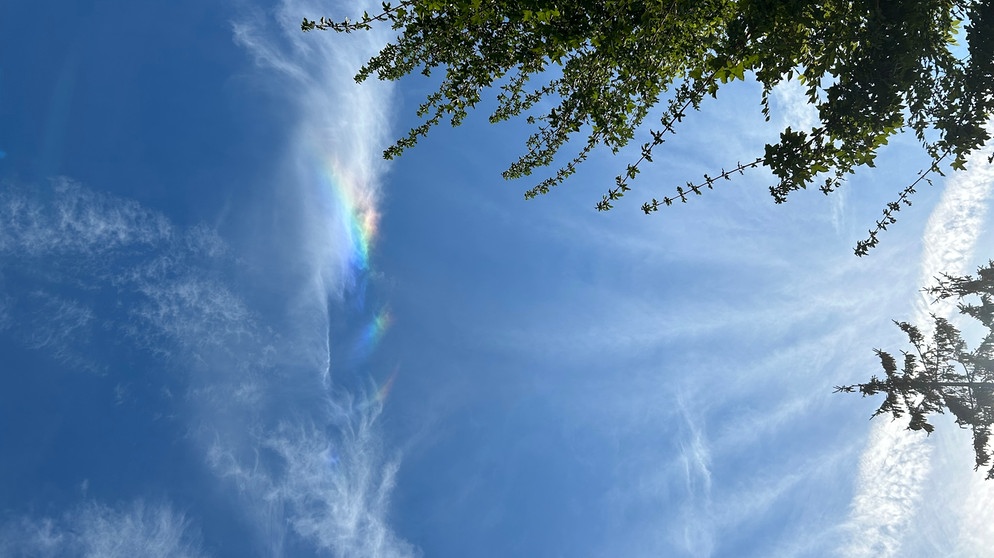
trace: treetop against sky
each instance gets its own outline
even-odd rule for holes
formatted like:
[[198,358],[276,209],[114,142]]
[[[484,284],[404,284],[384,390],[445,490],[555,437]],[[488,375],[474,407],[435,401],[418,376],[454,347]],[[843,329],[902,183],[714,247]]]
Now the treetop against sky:
[[[778,181],[768,189],[776,203],[783,203],[791,192],[815,184],[828,195],[860,167],[873,166],[878,152],[894,135],[910,129],[932,161],[917,177],[911,175],[866,238],[856,243],[856,255],[866,254],[922,181],[943,167],[962,170],[968,156],[991,137],[987,124],[994,111],[994,4],[975,0],[789,2],[720,0],[656,2],[629,0],[538,2],[459,0],[450,2],[412,0],[382,4],[382,9],[351,19],[333,16],[302,20],[302,30],[367,31],[376,25],[389,26],[400,34],[358,71],[356,79],[396,80],[415,73],[443,75],[439,88],[427,96],[416,112],[425,120],[383,153],[390,159],[402,153],[444,120],[457,127],[490,89],[497,95],[491,123],[522,118],[536,130],[525,140],[525,152],[502,173],[505,179],[517,179],[549,168],[554,173],[527,191],[526,198],[543,194],[573,175],[594,148],[601,145],[616,153],[640,135],[641,157],[629,163],[596,207],[607,211],[633,187],[632,181],[683,119],[731,81],[753,79],[762,86],[757,106],[768,119],[770,91],[786,80],[797,79],[804,85],[809,102],[817,108],[817,123],[809,129],[783,129],[778,142],[757,147],[754,160],[736,161],[642,204],[646,214],[714,187],[716,182],[760,165],[769,169]],[[578,143],[583,147],[565,163],[556,155]]]

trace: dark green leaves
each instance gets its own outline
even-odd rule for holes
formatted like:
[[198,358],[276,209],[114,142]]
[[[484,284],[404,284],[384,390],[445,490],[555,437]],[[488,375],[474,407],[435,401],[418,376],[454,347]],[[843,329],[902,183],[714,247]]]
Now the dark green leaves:
[[[885,351],[877,350],[885,376],[883,380],[873,375],[867,383],[835,387],[837,392],[860,392],[864,397],[883,393],[887,396],[873,416],[890,415],[896,420],[908,415],[908,429],[932,432],[935,428],[926,420],[930,414],[949,412],[960,427],[972,430],[976,469],[991,465],[986,479],[994,479],[994,467],[991,463],[990,435],[994,424],[994,261],[980,268],[976,277],[945,276],[927,292],[941,299],[955,296],[961,300],[959,307],[961,313],[981,321],[989,331],[975,349],[969,350],[959,330],[944,318],[933,316],[933,330],[930,341],[914,324],[895,322],[907,336],[912,350],[903,353],[903,368],[899,370],[896,359]],[[979,298],[979,304],[971,300]]]
[[[354,20],[304,19],[300,27],[349,33],[383,22],[400,33],[362,68],[355,78],[395,80],[416,72],[441,75],[441,82],[417,112],[425,120],[384,152],[388,158],[402,154],[444,119],[458,127],[487,91],[495,89],[497,105],[489,119],[493,123],[520,117],[533,127],[523,154],[502,173],[505,179],[517,179],[556,165],[560,168],[526,192],[527,199],[545,193],[572,176],[594,148],[604,146],[616,153],[635,139],[648,116],[657,121],[635,162],[629,162],[596,208],[607,211],[629,191],[644,162],[653,162],[656,147],[725,83],[753,78],[761,87],[759,110],[770,121],[769,94],[779,83],[797,76],[820,120],[812,130],[784,130],[778,143],[767,145],[757,163],[769,168],[778,181],[769,188],[776,204],[784,202],[790,193],[818,181],[822,192],[830,193],[860,167],[873,167],[878,150],[903,129],[912,130],[935,165],[948,155],[952,170],[962,169],[968,156],[990,138],[985,126],[994,113],[994,9],[991,0],[798,1],[758,0],[405,0],[395,4],[384,1],[381,12]],[[867,239],[856,246],[856,254],[865,254],[895,217],[890,205]],[[951,39],[964,19],[969,57],[960,61],[950,50]],[[674,194],[642,204],[647,214],[678,199],[685,202],[687,189],[680,185]],[[558,154],[578,137],[587,139],[573,157],[559,164]],[[918,180],[901,192],[898,204],[907,204]]]

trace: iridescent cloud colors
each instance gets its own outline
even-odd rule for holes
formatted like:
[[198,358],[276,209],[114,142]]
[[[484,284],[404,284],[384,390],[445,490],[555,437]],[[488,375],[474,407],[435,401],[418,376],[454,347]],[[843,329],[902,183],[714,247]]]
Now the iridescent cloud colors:
[[353,277],[369,270],[370,247],[377,230],[379,214],[376,209],[374,195],[364,185],[364,179],[351,173],[348,166],[341,164],[335,157],[325,157],[320,159],[319,167],[319,196],[328,206],[328,210],[332,212],[331,226],[338,230],[329,231],[333,239],[345,239],[349,249],[342,255],[347,260],[342,262]]
[[[336,244],[346,243],[347,250],[339,251],[342,255],[339,263],[347,277],[347,284],[352,286],[359,312],[365,311],[365,279],[371,270],[370,256],[372,244],[376,234],[379,216],[375,203],[375,195],[365,183],[363,178],[350,172],[349,167],[334,157],[320,158],[317,186],[319,199],[326,216],[328,243]],[[358,366],[370,356],[379,344],[392,322],[391,314],[387,308],[380,308],[358,333],[346,358],[349,366]],[[383,404],[393,384],[397,370],[376,391],[369,402]]]

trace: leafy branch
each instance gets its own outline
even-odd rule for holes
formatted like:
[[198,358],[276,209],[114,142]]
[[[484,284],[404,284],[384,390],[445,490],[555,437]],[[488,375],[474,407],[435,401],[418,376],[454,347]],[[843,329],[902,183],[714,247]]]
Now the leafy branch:
[[868,232],[868,237],[859,241],[854,249],[855,255],[861,257],[867,254],[871,248],[875,247],[879,243],[878,234],[886,229],[890,225],[896,223],[895,213],[901,210],[902,205],[911,207],[912,203],[910,198],[916,191],[917,186],[924,180],[931,185],[931,179],[927,177],[933,172],[941,174],[940,163],[948,156],[949,151],[934,161],[928,169],[919,172],[918,178],[902,190],[896,201],[888,202],[883,212],[882,218],[876,222],[876,227]]
[[382,12],[372,15],[365,11],[357,21],[353,21],[346,17],[338,21],[322,16],[317,21],[303,18],[301,25],[301,31],[306,32],[315,30],[326,31],[332,31],[342,33],[350,33],[354,31],[364,31],[371,30],[374,22],[394,22],[406,15],[408,10],[417,4],[417,0],[402,0],[395,6],[388,2],[382,2]]
[[654,198],[649,202],[642,204],[642,211],[647,215],[653,212],[658,211],[661,205],[671,206],[677,200],[686,203],[690,193],[698,195],[702,195],[702,187],[713,189],[713,184],[719,180],[731,180],[731,176],[737,173],[744,176],[744,169],[755,168],[765,162],[765,157],[760,157],[749,163],[737,163],[735,167],[729,170],[722,169],[719,175],[715,177],[711,177],[705,173],[703,182],[698,183],[688,182],[685,188],[678,185],[676,189],[677,193],[674,197],[664,197],[661,201]]

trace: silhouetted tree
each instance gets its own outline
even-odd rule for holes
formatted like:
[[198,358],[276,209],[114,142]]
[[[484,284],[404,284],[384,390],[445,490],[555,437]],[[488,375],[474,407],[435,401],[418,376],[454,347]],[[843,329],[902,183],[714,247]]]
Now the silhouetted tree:
[[[555,155],[576,135],[587,137],[574,157],[525,193],[527,198],[545,193],[571,176],[594,148],[602,144],[616,153],[632,140],[648,115],[659,119],[641,147],[641,158],[628,165],[596,207],[606,211],[632,188],[629,184],[690,109],[698,109],[708,96],[715,97],[723,84],[749,76],[761,85],[759,107],[769,121],[769,94],[777,84],[796,78],[805,87],[809,102],[817,109],[819,122],[809,130],[785,129],[753,159],[676,188],[674,193],[642,204],[647,214],[713,187],[716,181],[761,165],[769,168],[778,181],[769,190],[777,204],[786,200],[789,193],[817,182],[827,195],[860,166],[873,166],[877,151],[894,135],[910,127],[933,162],[885,208],[883,217],[855,251],[863,256],[926,177],[947,161],[954,170],[963,168],[967,156],[990,138],[985,126],[994,112],[994,0],[824,0],[817,2],[766,0],[405,0],[383,3],[379,13],[363,13],[359,20],[303,19],[302,29],[351,32],[388,24],[399,35],[361,68],[354,79],[396,80],[413,73],[445,72],[441,83],[416,112],[426,120],[384,152],[388,159],[403,153],[443,119],[457,126],[481,100],[484,90],[496,90],[497,107],[489,118],[492,123],[520,117],[537,128],[525,143],[526,152],[502,173],[507,180],[522,177],[553,164]],[[966,56],[959,58],[952,48],[961,23],[965,22]]]
[[[990,437],[994,420],[994,261],[979,269],[977,276],[960,277],[944,275],[937,286],[926,291],[940,299],[956,297],[962,301],[957,305],[962,314],[979,320],[989,331],[975,349],[969,350],[959,331],[948,320],[933,315],[934,331],[931,341],[927,341],[919,328],[904,322],[895,322],[907,335],[913,350],[903,353],[903,366],[899,369],[896,359],[886,351],[876,350],[886,377],[874,376],[866,383],[835,387],[837,392],[860,392],[864,397],[884,393],[887,397],[873,416],[888,414],[897,419],[908,416],[908,429],[932,432],[934,427],[928,420],[928,414],[950,412],[957,424],[972,431],[977,469],[991,465]],[[994,480],[994,464],[985,478]],[[966,297],[977,297],[980,302],[963,302]]]

